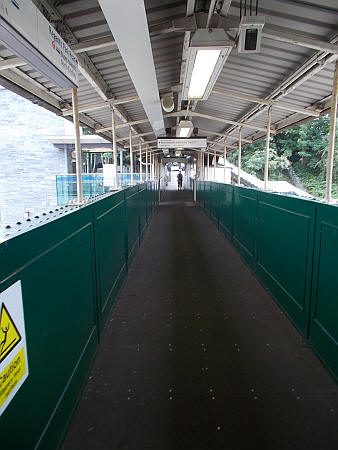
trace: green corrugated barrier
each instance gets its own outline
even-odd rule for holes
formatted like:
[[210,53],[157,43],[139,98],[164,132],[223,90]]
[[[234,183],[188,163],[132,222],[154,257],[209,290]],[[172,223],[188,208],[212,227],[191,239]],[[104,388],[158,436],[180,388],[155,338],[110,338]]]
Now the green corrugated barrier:
[[199,181],[197,185],[197,203],[233,244],[304,337],[337,381],[338,378],[338,207],[304,199],[259,191],[254,189],[213,182]]
[[[29,373],[28,377],[3,413],[0,420],[1,444],[6,449],[55,449],[59,447],[75,409],[100,342],[101,337],[120,288],[146,228],[157,206],[157,182],[147,182],[112,194],[25,233],[20,234],[0,244],[0,293],[21,279],[26,335]],[[0,388],[5,385],[5,378],[0,373]]]

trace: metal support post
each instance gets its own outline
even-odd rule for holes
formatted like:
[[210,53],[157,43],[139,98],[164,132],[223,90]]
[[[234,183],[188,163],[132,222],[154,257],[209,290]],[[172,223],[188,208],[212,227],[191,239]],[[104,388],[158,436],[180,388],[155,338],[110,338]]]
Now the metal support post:
[[129,129],[129,134],[130,152],[130,183],[133,184],[134,180],[134,168],[133,159],[132,142],[132,130],[130,126]]
[[120,148],[120,172],[122,175],[123,171],[123,150],[124,149]]
[[152,152],[152,179],[155,179],[155,154],[156,153]]
[[268,109],[267,125],[266,138],[265,160],[264,177],[264,190],[268,189],[267,188],[268,183],[269,165],[269,160],[270,142],[271,122],[271,115],[272,109],[271,105]]
[[215,182],[216,180],[216,146],[214,149],[214,175],[213,177]]
[[193,191],[193,201],[196,202],[197,200],[197,179],[196,174],[194,178]]
[[203,180],[205,179],[205,159],[204,161],[205,156],[204,152],[201,152],[201,172],[200,179]]
[[152,180],[153,176],[152,178],[152,152],[150,149],[149,154],[149,180]]
[[149,179],[148,166],[148,145],[146,148],[146,181],[150,180]]
[[77,88],[72,88],[72,99],[73,113],[73,117],[75,136],[76,165],[76,170],[77,192],[77,199],[78,203],[83,203],[83,197],[82,174],[82,159],[80,137],[79,114],[78,107],[78,103]]
[[242,131],[242,127],[240,127],[239,130],[238,148],[238,183],[237,181],[238,186],[240,186],[241,170],[241,149]]
[[157,177],[157,169],[156,164],[155,153],[153,153],[153,179],[156,179]]
[[207,153],[207,176],[206,178],[208,182],[209,180],[209,171],[210,155],[208,151]]
[[139,153],[140,169],[140,182],[143,182],[143,175],[142,158],[142,144],[140,140],[139,145]]
[[149,152],[149,180],[152,180],[152,153],[150,149]]
[[226,138],[224,138],[224,184],[226,181],[226,159],[227,153]]
[[115,120],[115,108],[113,107],[111,108],[112,114],[112,127],[113,147],[113,153],[114,173],[114,188],[117,189],[119,184],[118,180],[117,167],[117,148],[116,139]]
[[198,152],[198,179],[201,180],[202,174],[202,152],[200,152],[202,151]]
[[331,199],[332,191],[332,180],[333,174],[334,154],[336,127],[337,104],[338,84],[338,60],[335,67],[334,78],[332,93],[332,99],[330,115],[330,129],[329,134],[328,157],[327,162],[326,185],[326,195],[325,199],[326,203],[330,203]]

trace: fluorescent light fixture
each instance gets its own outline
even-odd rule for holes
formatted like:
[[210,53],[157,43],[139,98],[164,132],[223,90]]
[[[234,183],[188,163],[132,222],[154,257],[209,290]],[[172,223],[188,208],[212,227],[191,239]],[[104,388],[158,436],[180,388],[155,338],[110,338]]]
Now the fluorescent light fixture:
[[194,99],[199,99],[203,97],[205,91],[214,70],[217,62],[219,58],[221,51],[219,50],[208,50],[198,50],[195,57],[195,61],[194,68],[192,74],[189,88],[188,93],[188,98]]
[[182,98],[185,100],[193,100],[191,99],[205,100],[208,98],[213,87],[234,44],[226,38],[226,32],[222,29],[198,29],[195,33],[191,41],[187,56],[186,65],[182,91]]
[[263,27],[265,23],[265,16],[244,16],[241,21],[239,27],[238,46],[237,48],[239,53],[256,53],[260,52],[262,33]]
[[176,133],[176,137],[182,138],[186,138],[190,137],[194,127],[193,123],[191,121],[181,120],[177,128]]

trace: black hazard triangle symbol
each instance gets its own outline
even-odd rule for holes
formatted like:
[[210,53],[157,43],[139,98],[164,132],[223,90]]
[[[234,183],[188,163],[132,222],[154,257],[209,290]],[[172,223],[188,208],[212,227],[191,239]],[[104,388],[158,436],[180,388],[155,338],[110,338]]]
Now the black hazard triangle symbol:
[[21,340],[21,337],[17,328],[4,303],[3,303],[1,308],[0,319],[0,362],[4,360],[8,355]]

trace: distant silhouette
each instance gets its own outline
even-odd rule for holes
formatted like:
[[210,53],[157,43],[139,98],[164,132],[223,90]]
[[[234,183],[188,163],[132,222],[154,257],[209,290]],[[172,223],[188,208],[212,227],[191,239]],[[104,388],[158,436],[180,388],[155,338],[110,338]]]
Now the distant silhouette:
[[181,170],[180,170],[177,176],[178,186],[178,190],[182,190],[183,174],[182,176]]

